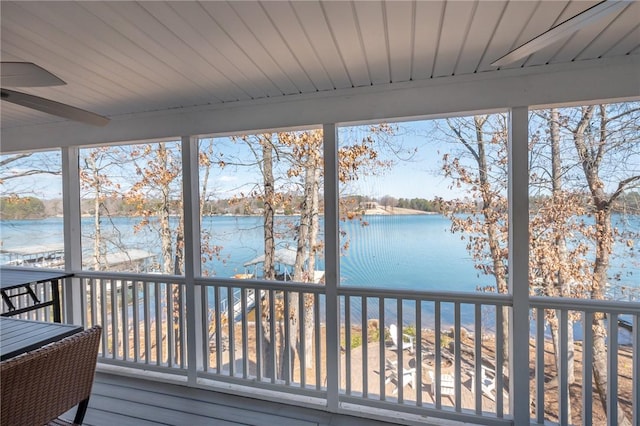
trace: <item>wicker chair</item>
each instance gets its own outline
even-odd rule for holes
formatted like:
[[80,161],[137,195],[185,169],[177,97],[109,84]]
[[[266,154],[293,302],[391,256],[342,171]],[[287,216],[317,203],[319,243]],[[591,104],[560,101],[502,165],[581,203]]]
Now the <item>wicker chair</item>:
[[81,424],[87,409],[93,382],[102,327],[96,326],[59,341],[0,363],[1,391],[1,416],[0,423],[4,426],[56,424],[56,425],[71,424],[57,417],[78,405],[73,424]]

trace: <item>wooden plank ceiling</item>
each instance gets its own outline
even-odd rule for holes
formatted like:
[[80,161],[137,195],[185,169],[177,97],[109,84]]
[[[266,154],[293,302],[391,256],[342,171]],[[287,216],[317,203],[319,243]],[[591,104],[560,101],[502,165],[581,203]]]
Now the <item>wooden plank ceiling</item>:
[[[494,71],[491,63],[517,46],[597,3],[593,1],[293,1],[129,2],[1,2],[1,61],[26,61],[38,64],[66,81],[66,86],[20,89],[25,92],[111,116],[286,96]],[[509,66],[527,67],[640,53],[640,2],[630,2],[626,8],[589,25],[567,38]],[[61,121],[55,117],[2,102],[1,123],[3,128]]]

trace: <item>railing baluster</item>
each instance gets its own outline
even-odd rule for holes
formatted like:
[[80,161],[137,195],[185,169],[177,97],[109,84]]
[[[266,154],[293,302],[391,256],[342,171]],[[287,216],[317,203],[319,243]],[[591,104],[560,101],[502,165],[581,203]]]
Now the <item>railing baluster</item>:
[[129,281],[125,280],[122,280],[122,296],[121,300],[122,306],[122,328],[123,336],[122,340],[123,352],[123,359],[128,361],[129,357],[129,331],[128,298],[128,285]]
[[277,366],[275,353],[277,349],[276,340],[275,323],[276,325],[275,297],[275,293],[273,290],[269,290],[269,334],[271,345],[271,350],[269,353],[270,357],[268,361],[270,364],[270,368],[272,372],[271,377],[271,383],[274,384],[276,383],[277,370]]
[[174,309],[176,302],[174,299],[174,284],[166,283],[166,299],[167,313],[166,317],[167,329],[167,364],[170,368],[174,365],[177,355],[174,344],[176,336],[175,335],[175,317],[176,313]]
[[368,328],[367,305],[367,298],[362,296],[361,301],[361,335],[362,357],[363,362],[362,369],[363,372],[362,377],[362,381],[363,385],[362,394],[363,398],[368,398],[368,373],[369,369],[368,364]]
[[455,366],[454,369],[455,373],[454,376],[455,398],[455,409],[457,412],[461,412],[461,381],[460,374],[462,370],[461,367],[461,342],[462,338],[461,333],[461,304],[457,301],[454,306],[455,318],[454,347],[454,362]]
[[397,334],[396,338],[398,343],[397,356],[397,387],[398,403],[403,403],[404,399],[404,376],[403,371],[404,367],[403,352],[403,335],[404,331],[403,320],[402,298],[398,298],[396,301],[396,321],[397,325],[396,330]]
[[284,365],[285,383],[288,387],[291,383],[291,344],[290,339],[291,341],[290,319],[292,314],[290,311],[290,302],[291,292],[285,290],[283,293],[284,315],[283,313],[284,329]]
[[380,382],[380,398],[383,402],[386,398],[385,391],[386,384],[385,382],[386,380],[385,345],[385,326],[384,297],[378,298],[379,322],[378,326],[379,334],[378,349],[379,347],[379,360]]
[[618,315],[609,313],[608,316],[608,343],[607,353],[608,357],[607,362],[607,375],[608,379],[607,384],[607,425],[613,426],[618,424],[618,406],[617,402],[618,398],[618,349]]
[[104,329],[102,335],[102,339],[103,357],[107,357],[109,352],[108,339],[109,334],[107,312],[107,306],[108,302],[106,292],[106,279],[100,279],[101,300],[100,302],[102,314],[102,322]]
[[213,318],[209,316],[213,313],[209,306],[210,302],[209,293],[209,287],[202,285],[195,288],[200,288],[200,296],[203,327],[201,327],[202,341],[202,351],[203,369],[206,373],[211,370],[211,362],[210,358],[211,350],[211,338],[210,331]]
[[262,318],[263,314],[262,307],[262,300],[263,290],[256,290],[257,294],[256,298],[255,319],[255,331],[256,353],[256,376],[259,383],[263,380],[263,369],[262,364],[263,358],[262,335]]
[[544,393],[545,369],[544,357],[545,349],[545,309],[536,309],[536,355],[535,359],[536,369],[536,412],[537,422],[541,424],[544,423],[545,411],[544,412],[545,397]]
[[[503,374],[504,358],[502,350],[505,343],[504,333],[502,325],[504,319],[503,316],[503,307],[496,304],[495,308],[496,314],[495,313],[496,321],[496,345],[495,349],[496,359],[496,364],[495,368],[496,376],[496,415],[499,419],[504,417],[504,378]],[[509,395],[510,399],[513,396]]]
[[592,326],[593,322],[593,313],[586,310],[583,314],[583,341],[582,376],[582,408],[583,424],[591,426],[593,422],[592,414],[593,390],[592,376],[593,356],[593,330]]
[[117,290],[116,285],[116,280],[109,280],[110,295],[111,307],[111,324],[112,328],[111,332],[112,340],[112,359],[118,359],[119,347],[118,336],[119,330],[117,318],[117,303],[116,296]]
[[[435,361],[434,376],[432,380],[432,394],[435,394],[435,405],[436,409],[442,409],[441,398],[440,380],[441,374],[441,365],[442,359],[441,344],[442,346],[441,337],[441,302],[439,301],[435,301],[434,313],[435,317]],[[435,387],[435,393],[433,391]]]
[[306,318],[305,307],[305,300],[306,296],[305,293],[301,293],[298,300],[299,323],[299,331],[300,351],[299,355],[300,359],[300,387],[305,389],[306,385],[306,356],[307,358],[306,349],[306,323],[305,316]]
[[[245,380],[248,376],[249,365],[248,350],[248,336],[247,332],[248,328],[247,321],[247,305],[246,301],[247,297],[247,288],[240,288],[241,306],[241,323],[242,345],[242,376]],[[253,289],[249,289],[249,291],[254,291]],[[255,299],[255,292],[254,294],[254,301]]]
[[569,397],[568,374],[568,343],[567,339],[568,331],[568,311],[565,309],[561,309],[556,312],[560,322],[559,333],[560,349],[558,371],[557,373],[559,377],[558,395],[560,406],[559,418],[560,424],[565,425],[569,424],[570,420],[568,417]]
[[[162,361],[162,317],[161,290],[162,286],[159,282],[154,282],[155,310],[156,337],[156,365],[161,365]],[[165,287],[166,290],[166,284]]]
[[351,311],[351,305],[350,296],[346,295],[344,298],[344,315],[345,349],[345,379],[346,387],[345,391],[347,395],[351,395],[351,381],[352,377],[351,372]]
[[321,371],[321,367],[320,360],[322,359],[321,354],[321,336],[320,309],[320,294],[314,294],[314,315],[315,347],[315,358],[316,390],[322,390]]
[[145,351],[145,358],[146,364],[151,364],[151,321],[150,304],[151,306],[149,291],[150,293],[150,283],[146,281],[143,282],[144,290],[143,294],[144,312],[144,329]]
[[632,364],[633,362],[632,370],[633,374],[632,377],[637,378],[631,382],[633,387],[632,396],[633,424],[637,425],[640,424],[640,380],[636,379],[640,376],[640,316],[634,315],[632,323]]
[[139,362],[140,360],[139,354],[140,340],[139,326],[140,322],[139,313],[139,288],[140,282],[136,280],[137,281],[132,281],[132,305],[133,327],[133,358],[135,362]]
[[230,287],[226,287],[227,291],[227,317],[228,343],[229,372],[230,377],[235,377],[235,320],[234,315],[235,299],[235,295],[234,288],[229,286]]
[[415,329],[416,333],[415,338],[416,381],[418,382],[414,384],[416,391],[416,405],[421,408],[422,404],[422,362],[423,358],[422,343],[422,303],[420,299],[415,299]]
[[477,304],[475,305],[474,320],[475,335],[474,344],[474,380],[471,381],[475,384],[472,390],[475,402],[475,410],[476,414],[481,414],[482,410],[482,393],[481,386],[483,378],[482,375],[482,339],[481,316],[481,311],[482,305]]
[[185,293],[185,289],[183,284],[177,283],[178,289],[179,307],[181,307],[178,311],[178,315],[179,351],[180,357],[179,364],[182,369],[186,368],[187,363],[186,332],[185,321],[186,323],[186,312],[183,307],[186,307]]
[[220,286],[214,286],[214,326],[215,354],[216,364],[215,368],[216,374],[222,374],[222,335],[221,337],[222,329],[222,324],[221,326],[222,317],[221,312],[222,308],[222,304],[220,294]]

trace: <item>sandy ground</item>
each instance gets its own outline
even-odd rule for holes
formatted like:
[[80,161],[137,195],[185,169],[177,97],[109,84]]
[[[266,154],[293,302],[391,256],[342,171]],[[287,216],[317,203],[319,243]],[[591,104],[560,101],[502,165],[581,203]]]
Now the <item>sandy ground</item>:
[[[414,405],[419,400],[426,405],[434,404],[432,376],[435,370],[433,354],[422,356],[420,377],[416,376],[413,384],[409,385],[411,373],[405,377],[401,392],[397,391],[397,381],[390,377],[392,369],[385,368],[387,360],[391,363],[398,362],[399,352],[391,347],[391,342],[384,342],[382,346],[383,360],[381,356],[381,344],[368,333],[369,338],[368,345],[356,344],[347,350],[343,332],[340,361],[340,389],[344,393],[376,400],[383,399]],[[476,399],[473,383],[473,357],[474,345],[473,336],[464,336],[461,345],[462,360],[460,372],[456,372],[451,362],[444,356],[442,366],[442,374],[458,375],[460,379],[460,400],[462,408],[476,410]],[[547,421],[556,422],[558,409],[557,398],[558,390],[551,342],[545,342],[545,412]],[[620,347],[618,369],[619,401],[624,412],[631,413],[632,371],[632,347]],[[581,342],[576,342],[575,367],[576,382],[571,386],[572,423],[581,424],[582,398],[581,390],[582,352]],[[326,386],[326,348],[320,347],[320,363],[316,362],[314,345],[310,368],[305,369],[305,384],[314,388],[319,379],[321,388]],[[248,338],[247,349],[248,361],[246,365],[250,376],[256,375],[255,329],[251,323],[247,330]],[[245,363],[242,353],[241,329],[237,326],[234,342],[234,374],[242,375]],[[482,343],[483,365],[495,369],[495,342],[492,337],[485,337]],[[593,415],[594,424],[606,424],[606,419],[602,405],[594,388]],[[417,367],[417,355],[406,350],[401,355],[403,367],[411,372]],[[482,410],[492,412],[496,411],[496,390],[489,395],[482,395]],[[432,331],[424,330],[422,346],[425,353],[432,353],[434,349],[434,337]],[[223,348],[221,361],[225,372],[229,372],[230,347],[227,343]],[[508,390],[508,374],[504,374],[503,394],[504,412],[508,414],[509,399]],[[301,383],[300,363],[295,359],[291,382]],[[441,402],[443,407],[455,405],[456,395],[443,395]],[[532,340],[530,374],[534,378],[535,346]],[[215,348],[210,356],[211,367],[216,368]],[[535,381],[531,379],[531,396],[535,395]],[[351,338],[354,343],[354,335],[360,335],[360,331],[354,328]],[[324,343],[325,331],[322,327],[320,341]],[[384,397],[381,392],[381,380],[383,380]],[[347,367],[352,374],[346,375]],[[448,346],[453,349],[452,343]]]

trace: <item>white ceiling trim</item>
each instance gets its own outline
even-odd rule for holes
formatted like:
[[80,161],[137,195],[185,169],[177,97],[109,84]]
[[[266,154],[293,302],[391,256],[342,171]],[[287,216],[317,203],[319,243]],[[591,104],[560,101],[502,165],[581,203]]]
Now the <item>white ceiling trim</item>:
[[455,113],[501,109],[519,106],[531,106],[584,103],[595,101],[633,99],[640,98],[640,56],[629,56],[539,67],[507,70],[470,76],[444,77],[427,81],[402,83],[293,96],[202,107],[185,108],[113,117],[112,122],[102,129],[70,122],[62,122],[33,126],[3,129],[1,151],[6,152],[64,146],[76,146],[205,134],[224,134],[317,125],[325,123],[358,122],[376,120],[405,119],[411,117],[448,115]]

